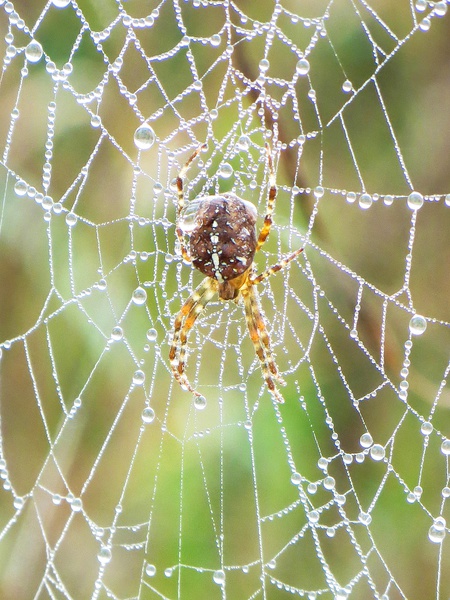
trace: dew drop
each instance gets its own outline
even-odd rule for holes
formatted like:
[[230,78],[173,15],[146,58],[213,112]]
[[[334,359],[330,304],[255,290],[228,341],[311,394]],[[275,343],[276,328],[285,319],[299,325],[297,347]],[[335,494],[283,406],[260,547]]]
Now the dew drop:
[[416,499],[419,501],[423,493],[423,488],[420,486],[415,486],[413,493]]
[[409,504],[413,504],[416,500],[414,493],[410,492],[407,495],[406,499]]
[[139,305],[143,305],[146,301],[147,297],[147,293],[146,292],[142,287],[137,287],[134,291],[132,295],[132,300],[134,304]]
[[237,146],[238,150],[243,152],[247,152],[250,146],[251,142],[250,138],[248,136],[244,135],[239,138],[237,142]]
[[450,454],[450,439],[444,439],[441,445],[441,451],[444,455],[449,456]]
[[141,370],[136,370],[133,375],[132,382],[136,385],[143,385],[145,381],[145,373]]
[[447,3],[443,0],[442,0],[435,3],[434,12],[438,17],[444,17],[447,12]]
[[385,455],[385,450],[383,446],[379,444],[374,444],[370,449],[370,454],[371,458],[375,461],[380,461],[384,459]]
[[421,426],[421,433],[424,435],[429,435],[432,433],[433,429],[433,425],[429,422],[423,422]]
[[296,67],[296,72],[300,75],[302,76],[307,75],[310,69],[310,64],[308,60],[304,58],[302,58],[297,62]]
[[6,58],[9,59],[13,58],[16,54],[17,52],[17,48],[13,45],[9,45],[6,49]]
[[361,512],[358,517],[358,520],[365,525],[369,525],[371,523],[372,519],[369,513]]
[[266,59],[262,59],[259,63],[259,67],[262,72],[266,72],[269,68],[270,64],[268,60]]
[[14,498],[13,504],[14,508],[15,508],[18,510],[22,509],[25,503],[24,498],[18,496]]
[[101,119],[100,116],[95,114],[96,115],[92,115],[90,122],[90,123],[93,128],[97,128],[100,127],[101,123]]
[[353,461],[353,457],[351,454],[345,453],[343,456],[343,460],[344,464],[348,465],[352,463]]
[[316,523],[319,521],[320,515],[318,511],[314,510],[311,510],[307,515],[308,521],[315,524]]
[[372,204],[372,197],[369,193],[365,193],[360,196],[359,200],[359,204],[360,208],[365,209],[369,209]]
[[195,200],[190,202],[184,210],[179,224],[184,233],[188,233],[194,229],[197,225],[197,213],[201,203]]
[[110,548],[103,546],[105,547],[102,547],[97,556],[99,562],[103,565],[105,565],[111,561],[112,555]]
[[315,197],[319,199],[319,198],[323,197],[324,193],[324,188],[321,186],[316,186],[313,191]]
[[328,490],[331,490],[335,488],[335,481],[334,477],[329,476],[324,479],[323,484],[324,488]]
[[46,70],[48,73],[52,75],[53,73],[54,75],[57,70],[56,67],[56,64],[52,61],[48,61],[46,65]]
[[194,407],[198,410],[204,410],[207,404],[206,398],[203,396],[195,396],[194,403]]
[[136,129],[134,136],[134,140],[135,144],[139,149],[146,150],[152,147],[155,141],[156,137],[154,131],[148,124],[145,123]]
[[153,422],[155,418],[155,414],[154,410],[150,407],[147,407],[143,410],[142,415],[142,421],[146,424],[152,423]]
[[328,468],[329,461],[324,457],[321,457],[317,462],[318,468],[324,471],[326,471]]
[[231,177],[233,173],[233,169],[231,165],[229,163],[225,163],[223,164],[222,164],[219,170],[219,174],[222,178],[227,179]]
[[211,45],[215,47],[219,46],[221,42],[221,38],[219,34],[214,34],[210,39],[210,41]]
[[411,319],[409,323],[409,327],[411,334],[416,335],[422,335],[425,331],[427,327],[427,323],[425,318],[423,316],[416,314]]
[[151,564],[147,564],[145,570],[146,575],[150,577],[154,577],[156,573],[156,569],[155,565]]
[[225,572],[222,570],[216,570],[213,575],[213,582],[219,585],[224,585],[225,581]]
[[371,447],[373,443],[373,439],[370,433],[364,433],[360,438],[360,445],[364,448],[369,448]]
[[35,40],[33,40],[25,47],[25,56],[29,62],[34,63],[38,62],[41,58],[43,54],[43,49],[41,44]]
[[16,195],[21,196],[27,195],[26,194],[28,190],[28,185],[25,181],[21,180],[20,180],[18,181],[17,181],[14,187],[14,192],[15,190]]
[[163,187],[161,183],[157,182],[158,183],[155,183],[153,187],[153,191],[155,195],[159,195],[163,190]]
[[413,210],[417,210],[421,208],[423,206],[424,200],[423,195],[417,192],[413,192],[408,196],[407,201],[408,207]]
[[431,20],[427,17],[425,17],[419,24],[419,29],[424,32],[430,31],[429,30],[431,26]]
[[350,80],[346,79],[348,80],[345,80],[342,86],[342,88],[343,92],[348,93],[349,93],[353,90],[353,86]]
[[67,214],[65,219],[66,223],[69,227],[73,227],[77,222],[77,216],[73,213],[71,212],[67,213]]
[[291,476],[291,483],[295,485],[299,485],[301,483],[302,479],[301,475],[297,472],[294,472]]
[[118,341],[122,339],[123,337],[123,331],[121,327],[119,326],[117,326],[113,328],[111,332],[111,339],[114,341]]
[[73,65],[69,62],[68,62],[63,65],[62,72],[65,77],[68,77],[73,71]]
[[147,339],[151,342],[155,342],[157,338],[157,333],[156,329],[151,328],[150,330],[149,328],[146,334]]
[[75,498],[71,503],[71,508],[73,512],[80,512],[82,509],[82,502],[80,498]]
[[444,518],[438,517],[431,526],[428,533],[428,536],[431,542],[436,543],[442,543],[446,535],[446,522]]
[[51,209],[53,206],[53,200],[50,196],[46,195],[47,196],[44,196],[41,203],[43,208],[47,210]]

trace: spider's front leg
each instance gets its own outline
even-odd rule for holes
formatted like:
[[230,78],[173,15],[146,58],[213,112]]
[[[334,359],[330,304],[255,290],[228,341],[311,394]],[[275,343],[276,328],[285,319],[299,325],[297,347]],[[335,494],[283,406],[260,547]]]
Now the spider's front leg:
[[191,258],[185,243],[184,234],[180,225],[181,215],[184,208],[184,201],[183,180],[191,164],[200,153],[208,145],[204,144],[199,146],[189,158],[179,173],[176,179],[176,183],[178,200],[177,205],[176,228],[176,233],[180,247],[181,252],[184,260],[191,263]]
[[278,390],[275,384],[274,379],[278,381],[282,386],[286,384],[280,375],[277,368],[270,344],[270,340],[262,313],[260,309],[258,295],[255,287],[251,285],[247,288],[241,291],[244,301],[248,330],[261,366],[263,374],[268,390],[278,402],[284,403],[284,399]]
[[169,354],[171,368],[174,376],[182,388],[186,389],[198,397],[202,395],[199,392],[195,391],[184,372],[186,364],[186,359],[187,337],[190,330],[193,326],[198,316],[217,291],[217,282],[207,276],[191,295],[182,307],[175,320],[172,343]]
[[265,147],[266,149],[269,172],[269,192],[265,217],[263,225],[260,231],[256,248],[257,252],[265,242],[270,232],[272,224],[272,217],[277,191],[275,174],[270,146],[266,143]]

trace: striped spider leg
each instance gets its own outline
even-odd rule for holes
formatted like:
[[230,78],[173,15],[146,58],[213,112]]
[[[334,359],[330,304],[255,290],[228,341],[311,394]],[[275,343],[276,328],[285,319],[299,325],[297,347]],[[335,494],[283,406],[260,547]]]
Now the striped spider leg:
[[188,390],[196,396],[201,397],[200,393],[194,390],[185,373],[187,340],[187,336],[190,330],[194,325],[197,318],[202,311],[217,291],[217,282],[213,279],[206,277],[191,295],[182,307],[175,320],[173,334],[172,343],[169,354],[169,358],[173,375],[180,384],[182,388]]
[[247,287],[240,290],[244,299],[244,303],[248,330],[255,349],[256,354],[260,362],[264,378],[268,389],[278,402],[283,403],[284,401],[273,380],[274,379],[281,385],[285,385],[284,379],[280,376],[271,347],[270,340],[264,317],[261,311],[259,297],[256,286],[260,282],[283,269],[304,250],[300,248],[278,263],[272,266],[256,277],[249,275]]
[[191,258],[185,244],[184,235],[180,225],[181,218],[184,207],[184,200],[183,179],[195,158],[199,155],[201,151],[207,147],[207,144],[203,144],[197,148],[189,158],[179,173],[175,181],[177,189],[178,202],[177,205],[176,228],[176,233],[180,247],[181,252],[184,260],[191,263]]

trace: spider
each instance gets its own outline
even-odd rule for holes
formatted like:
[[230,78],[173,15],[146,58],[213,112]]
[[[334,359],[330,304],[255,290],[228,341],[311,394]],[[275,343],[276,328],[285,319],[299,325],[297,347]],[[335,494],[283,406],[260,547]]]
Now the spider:
[[[177,176],[176,183],[178,198],[176,232],[183,258],[206,276],[184,304],[175,319],[172,342],[169,355],[172,372],[182,388],[201,398],[200,393],[193,388],[185,373],[186,361],[187,337],[197,318],[216,293],[222,301],[234,300],[237,304],[241,299],[244,306],[248,331],[256,352],[268,390],[279,403],[285,402],[274,382],[285,385],[276,365],[256,286],[265,279],[284,268],[303,251],[302,247],[257,276],[254,261],[255,252],[260,250],[269,235],[277,189],[270,146],[266,143],[266,151],[269,173],[269,189],[266,212],[263,225],[257,237],[256,229],[257,211],[254,205],[230,192],[217,195],[201,196],[188,203],[186,209],[183,188],[183,179],[194,160],[205,147],[206,143],[195,150]],[[185,242],[185,235],[189,236],[189,250]]]

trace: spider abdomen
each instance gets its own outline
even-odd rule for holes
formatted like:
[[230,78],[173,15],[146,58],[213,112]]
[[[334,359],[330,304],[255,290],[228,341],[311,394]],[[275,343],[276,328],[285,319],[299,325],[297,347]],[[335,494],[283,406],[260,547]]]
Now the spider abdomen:
[[247,270],[253,262],[257,243],[255,226],[257,215],[255,206],[231,193],[225,193],[220,195],[200,197],[190,203],[184,216],[184,225],[183,230],[189,235],[190,245],[190,253],[193,264],[199,271],[221,283],[236,278]]

